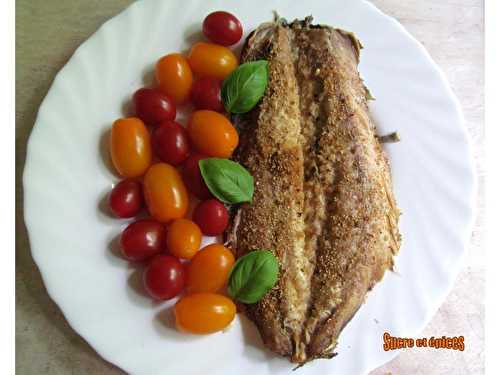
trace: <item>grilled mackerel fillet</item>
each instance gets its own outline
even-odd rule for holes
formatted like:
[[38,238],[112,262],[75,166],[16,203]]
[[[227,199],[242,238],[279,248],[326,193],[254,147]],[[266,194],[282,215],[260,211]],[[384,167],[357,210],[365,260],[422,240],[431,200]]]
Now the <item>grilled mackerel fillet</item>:
[[361,45],[351,33],[325,26],[312,26],[310,18],[288,24],[284,21],[263,24],[250,35],[242,52],[242,62],[265,58],[269,63],[269,78],[267,92],[260,105],[247,114],[234,116],[233,120],[240,132],[240,145],[233,157],[249,170],[256,182],[253,203],[239,206],[233,213],[232,227],[228,230],[227,241],[239,257],[255,249],[270,249],[280,261],[280,275],[278,283],[260,302],[244,306],[246,315],[256,324],[267,348],[301,364],[316,358],[331,358],[340,332],[362,304],[367,293],[393,265],[393,257],[401,247],[398,226],[399,213],[393,195],[389,165],[375,132],[375,126],[370,118],[367,103],[368,92],[357,70]]

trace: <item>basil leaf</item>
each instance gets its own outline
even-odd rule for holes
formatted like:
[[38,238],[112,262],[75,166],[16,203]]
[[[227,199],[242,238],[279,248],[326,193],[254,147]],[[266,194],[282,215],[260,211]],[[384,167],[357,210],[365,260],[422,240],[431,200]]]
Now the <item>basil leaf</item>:
[[230,113],[245,113],[251,110],[263,96],[267,87],[268,75],[268,62],[264,59],[246,63],[241,65],[236,69],[224,80],[221,93],[225,108]]
[[276,258],[271,251],[265,250],[255,250],[238,259],[234,265],[229,275],[228,290],[229,295],[233,298],[244,303],[254,303],[260,300],[276,283],[278,279],[279,266]]
[[244,167],[237,163],[227,159],[213,158],[199,160],[199,165],[202,176],[209,189],[214,196],[223,202],[231,204],[247,202],[251,202],[253,197],[254,189],[254,182],[253,178],[250,174]]

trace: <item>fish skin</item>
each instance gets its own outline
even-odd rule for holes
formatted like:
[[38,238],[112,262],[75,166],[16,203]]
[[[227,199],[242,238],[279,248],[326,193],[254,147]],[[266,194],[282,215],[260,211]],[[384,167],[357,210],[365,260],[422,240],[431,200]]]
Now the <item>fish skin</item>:
[[263,24],[250,35],[242,52],[242,62],[265,58],[270,63],[268,89],[260,105],[247,114],[233,116],[233,121],[240,132],[240,144],[233,158],[244,165],[255,178],[255,195],[252,203],[239,206],[233,213],[234,219],[227,233],[228,243],[239,257],[255,249],[270,249],[280,261],[280,276],[277,285],[258,303],[245,306],[245,313],[256,324],[267,347],[297,363],[303,363],[318,358],[331,358],[340,332],[363,303],[367,293],[383,277],[385,270],[393,268],[393,256],[399,251],[401,239],[398,229],[399,211],[395,203],[388,161],[376,136],[376,128],[370,117],[367,102],[368,92],[357,70],[361,45],[352,33],[330,27],[311,25],[311,18],[289,24],[282,21]]

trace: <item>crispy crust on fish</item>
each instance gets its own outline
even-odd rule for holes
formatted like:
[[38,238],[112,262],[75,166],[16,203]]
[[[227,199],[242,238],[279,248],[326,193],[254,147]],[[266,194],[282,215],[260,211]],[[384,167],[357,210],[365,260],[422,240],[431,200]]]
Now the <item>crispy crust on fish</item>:
[[280,276],[277,285],[258,303],[245,306],[245,313],[257,325],[266,346],[275,352],[288,357],[294,362],[301,363],[317,358],[330,358],[340,332],[362,304],[367,293],[393,265],[393,257],[401,247],[398,226],[399,211],[394,199],[388,161],[376,136],[376,129],[369,115],[367,102],[368,92],[357,70],[361,45],[352,33],[323,26],[312,26],[310,18],[289,24],[279,21],[262,25],[249,36],[242,54],[242,62],[264,58],[269,61],[269,80],[266,94],[259,106],[249,113],[232,117],[239,131],[241,143],[233,157],[254,175],[255,191],[253,203],[241,205],[233,213],[234,219],[227,233],[227,241],[239,257],[255,249],[270,249],[280,261]]

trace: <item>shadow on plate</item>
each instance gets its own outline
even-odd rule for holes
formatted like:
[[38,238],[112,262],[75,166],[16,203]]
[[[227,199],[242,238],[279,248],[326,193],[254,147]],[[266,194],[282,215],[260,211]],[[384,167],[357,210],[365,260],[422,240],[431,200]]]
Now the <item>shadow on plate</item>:
[[106,219],[116,219],[116,218],[113,214],[109,206],[109,192],[111,191],[112,187],[112,185],[108,190],[103,193],[101,198],[98,203],[98,209],[100,214],[104,215]]
[[242,334],[245,344],[244,355],[254,361],[267,363],[271,373],[273,373],[285,370],[291,371],[295,366],[282,357],[272,352],[265,347],[259,332],[257,328],[243,313],[239,313]]
[[110,147],[111,127],[112,123],[107,126],[105,126],[103,131],[101,132],[99,144],[99,154],[103,162],[107,169],[114,177],[119,178],[118,174],[117,174],[112,162],[110,152]]
[[123,260],[123,258],[121,252],[120,239],[121,235],[119,234],[117,235],[115,235],[109,243],[108,247],[109,253],[110,253],[115,257],[119,258]]
[[137,265],[129,264],[129,268],[132,268],[133,270],[129,275],[127,279],[127,284],[129,288],[137,294],[137,295],[151,300],[151,304],[156,305],[161,304],[158,302],[153,300],[148,294],[144,287],[143,280],[143,265]]
[[160,311],[156,314],[154,319],[164,327],[164,328],[173,330],[176,329],[175,320],[174,310],[174,306],[170,306],[170,307],[164,309]]
[[132,97],[133,93],[131,93],[131,95],[126,97],[122,102],[121,107],[122,116],[125,117],[132,117],[134,114],[134,112],[132,104]]
[[114,266],[118,267],[123,268],[125,264],[125,260],[123,258],[121,254],[120,243],[120,234],[110,233],[110,240],[108,241],[108,245],[105,252],[105,256],[108,261]]
[[[156,60],[155,62],[150,64],[143,69],[142,72],[142,82],[144,87],[156,87],[155,70]],[[160,55],[158,59],[161,57]]]
[[192,45],[198,42],[207,42],[209,41],[205,38],[203,33],[201,27],[200,23],[193,23],[187,27],[183,35],[185,44],[188,46],[184,51],[180,52],[186,56],[187,56]]
[[191,334],[178,331],[175,323],[174,306],[175,300],[167,302],[170,304],[168,306],[162,309],[157,313],[155,315],[153,321],[153,326],[156,332],[163,337],[170,339],[180,340],[189,342],[201,339],[206,336],[201,335],[201,336]]

